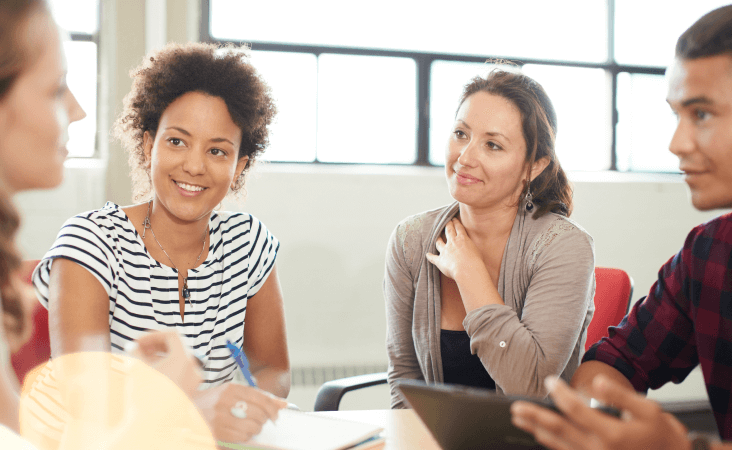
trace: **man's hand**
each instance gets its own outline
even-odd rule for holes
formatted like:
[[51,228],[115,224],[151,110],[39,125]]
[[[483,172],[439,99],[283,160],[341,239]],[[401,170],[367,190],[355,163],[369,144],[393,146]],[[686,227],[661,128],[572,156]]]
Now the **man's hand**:
[[690,450],[691,444],[687,437],[687,430],[679,421],[670,414],[663,411],[657,403],[611,381],[600,374],[593,380],[589,394],[598,400],[622,411],[622,418],[616,418],[589,406],[585,399],[559,379],[552,377],[547,379],[547,387],[555,404],[564,416],[532,403],[517,401],[511,407],[513,424],[518,427],[534,435],[537,441],[546,447],[556,450],[581,449],[594,450],[631,450],[635,449],[650,450]]

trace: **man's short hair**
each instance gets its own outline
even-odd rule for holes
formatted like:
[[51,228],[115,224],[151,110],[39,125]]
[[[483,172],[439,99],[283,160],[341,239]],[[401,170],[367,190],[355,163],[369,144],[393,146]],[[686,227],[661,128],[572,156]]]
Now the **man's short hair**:
[[732,56],[732,4],[711,11],[699,19],[680,36],[676,45],[676,57],[682,59],[693,59],[718,55],[728,53]]

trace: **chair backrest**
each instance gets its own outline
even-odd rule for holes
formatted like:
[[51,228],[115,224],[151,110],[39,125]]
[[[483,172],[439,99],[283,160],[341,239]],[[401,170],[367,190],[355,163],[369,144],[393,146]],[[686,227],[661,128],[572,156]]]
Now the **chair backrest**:
[[608,327],[618,325],[628,311],[633,290],[633,280],[624,270],[615,268],[595,267],[596,288],[594,298],[595,312],[587,331],[586,350],[603,337],[608,336]]
[[[11,355],[11,363],[18,379],[22,383],[26,375],[30,370],[39,365],[46,362],[50,357],[50,344],[48,320],[48,312],[39,302],[35,302],[31,312],[32,316],[33,328],[30,339],[17,351]],[[29,260],[22,263],[21,270],[21,274],[25,282],[30,284],[33,271],[40,261],[38,260]]]

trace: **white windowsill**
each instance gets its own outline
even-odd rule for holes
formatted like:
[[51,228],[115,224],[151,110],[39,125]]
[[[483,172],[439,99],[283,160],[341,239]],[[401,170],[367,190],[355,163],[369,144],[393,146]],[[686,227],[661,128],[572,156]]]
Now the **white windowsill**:
[[[253,168],[254,176],[270,173],[275,174],[349,175],[426,176],[443,177],[444,173],[444,167],[429,167],[402,165],[350,164],[333,164],[285,163],[258,161]],[[594,182],[645,183],[683,183],[682,174],[676,173],[630,172],[604,171],[571,171],[567,174],[571,182]]]
[[65,160],[64,163],[64,167],[68,169],[102,169],[106,168],[107,162],[101,158],[87,157],[89,158],[73,157]]
[[[404,165],[352,164],[331,164],[287,163],[271,162],[260,160],[253,167],[252,174],[256,177],[269,173],[276,174],[329,175],[368,175],[440,177],[444,176],[444,168]],[[569,171],[567,174],[571,182],[588,183],[596,182],[611,183],[683,183],[683,178],[681,173],[627,172],[609,171]],[[68,169],[88,169],[97,170],[104,169],[107,163],[104,159],[96,158],[68,158],[63,165]]]

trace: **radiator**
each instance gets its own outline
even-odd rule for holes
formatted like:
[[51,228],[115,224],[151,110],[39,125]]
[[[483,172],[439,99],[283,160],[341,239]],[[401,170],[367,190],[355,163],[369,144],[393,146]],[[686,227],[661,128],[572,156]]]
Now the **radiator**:
[[385,372],[387,368],[386,364],[382,365],[337,366],[299,367],[295,367],[291,369],[291,386],[319,386],[328,381],[341,378],[378,372]]

